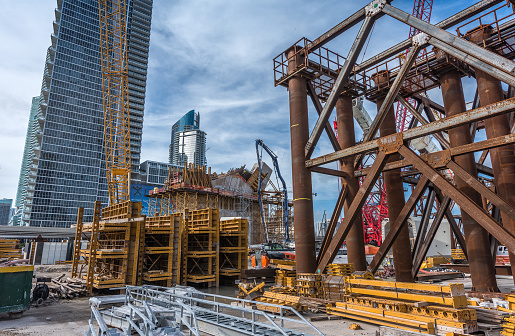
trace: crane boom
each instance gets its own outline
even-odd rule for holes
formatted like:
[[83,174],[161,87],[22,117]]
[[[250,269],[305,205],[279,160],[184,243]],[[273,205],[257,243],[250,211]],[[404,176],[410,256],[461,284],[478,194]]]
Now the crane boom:
[[277,155],[266,146],[262,140],[258,139],[256,142],[256,150],[258,162],[258,186],[257,190],[260,213],[264,231],[265,239],[268,243],[268,236],[266,223],[264,217],[262,202],[262,190],[261,186],[262,180],[262,157],[259,151],[259,147],[262,147],[268,154],[271,158],[273,162],[274,167],[280,180],[282,184],[283,202],[283,223],[285,231],[285,241],[290,242],[289,231],[288,206],[288,202],[287,191],[286,183],[280,172]]
[[127,33],[126,0],[99,0],[99,14],[102,84],[104,120],[104,142],[107,180],[110,205],[131,199],[130,198],[131,162],[130,143],[130,133],[128,95]]

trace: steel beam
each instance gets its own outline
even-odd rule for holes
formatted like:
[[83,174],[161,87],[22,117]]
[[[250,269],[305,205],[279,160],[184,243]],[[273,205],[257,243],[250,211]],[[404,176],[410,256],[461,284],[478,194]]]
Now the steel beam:
[[314,167],[310,168],[311,172],[315,172],[318,173],[332,176],[336,176],[340,177],[345,178],[349,176],[348,174],[340,170],[336,170],[323,167]]
[[319,255],[319,260],[317,268],[317,272],[323,272],[328,264],[332,262],[346,237],[355,218],[361,213],[363,204],[364,204],[383,168],[389,155],[382,151],[380,151],[377,155],[370,173],[366,178],[356,195],[351,205],[347,214],[332,239],[327,233],[325,237],[330,237],[330,242],[328,248],[324,253],[320,252]]
[[[483,150],[488,151],[489,148],[493,148],[505,145],[506,144],[515,143],[515,134],[510,134],[510,135],[498,137],[496,138],[482,141],[451,148],[447,150],[431,153],[428,155],[422,155],[422,157],[435,156],[445,156],[444,152],[448,152],[450,157],[453,157]],[[383,171],[386,171],[410,166],[412,165],[407,160],[400,160],[398,161],[389,163],[385,165]],[[369,168],[354,171],[354,176],[359,177],[367,175]],[[444,167],[444,162],[439,166],[435,166],[435,168]],[[477,168],[479,170],[483,168],[478,163]],[[416,170],[411,174],[418,174]],[[483,173],[487,174],[487,172],[480,171]]]
[[[502,0],[483,0],[436,24],[435,26],[442,29],[448,29],[494,6],[505,1]],[[372,57],[361,63],[355,67],[354,73],[359,73],[387,60],[388,59],[402,53],[407,49],[411,47],[412,43],[412,39],[407,39],[375,56]]]
[[421,219],[420,225],[417,231],[417,235],[415,241],[413,245],[413,258],[414,260],[420,248],[420,244],[424,239],[426,235],[428,225],[435,199],[436,195],[434,189],[429,189],[429,195],[428,195]]
[[317,258],[317,264],[320,262],[321,258],[327,250],[332,239],[340,217],[348,191],[348,185],[343,185],[341,189],[334,209],[328,226],[326,230],[326,233],[323,239]]
[[[390,230],[372,261],[368,267],[368,271],[375,273],[400,233],[406,226],[407,220],[416,204],[425,191],[429,183],[429,179],[423,175],[420,179],[418,184],[393,224],[390,222]],[[411,258],[411,255],[407,256]]]
[[[465,238],[454,217],[451,211],[453,203],[452,201],[450,205],[447,209],[445,213],[445,217],[448,221],[456,239],[460,245],[463,252],[468,259],[467,247]],[[436,196],[439,203],[442,204],[445,197],[443,195],[439,189],[435,187]]]
[[336,104],[336,102],[349,78],[350,73],[361,51],[375,21],[375,17],[371,16],[366,16],[360,29],[341,70],[334,84],[331,92],[315,125],[305,147],[305,157],[309,159],[320,137],[324,127],[329,119],[332,111]]
[[[459,126],[467,124],[487,118],[511,112],[515,110],[515,98],[511,98],[503,101],[485,106],[442,119],[426,125],[422,125],[412,129],[409,129],[401,133],[404,140],[410,140],[432,134],[436,132],[443,131]],[[379,138],[365,143],[359,144],[353,147],[311,159],[306,160],[306,167],[316,166],[335,161],[347,157],[368,152],[379,148],[380,143],[387,140]]]
[[394,81],[379,110],[373,122],[363,140],[363,142],[367,142],[373,139],[379,129],[380,124],[383,122],[387,113],[390,109],[393,104],[404,81],[415,61],[417,56],[420,51],[420,47],[416,46],[411,49],[399,71],[396,76]]
[[444,178],[435,170],[425,162],[409,148],[403,146],[399,149],[399,153],[407,159],[411,161],[414,166],[421,171],[422,174],[430,179],[441,191],[452,199],[462,209],[473,216],[478,222],[484,228],[503,244],[507,247],[509,251],[515,251],[515,237],[504,228],[489,215],[477,204],[471,200]]
[[313,41],[307,45],[306,49],[310,52],[316,49],[321,47],[352,27],[363,20],[366,16],[365,11],[366,6],[359,10],[347,18]]
[[479,193],[486,198],[500,210],[504,214],[510,218],[511,220],[515,220],[515,208],[498,195],[492,191],[467,172],[467,171],[453,161],[449,161],[446,166],[451,169],[454,173],[456,177],[457,176],[473,188]]
[[385,4],[382,11],[388,15],[439,40],[454,49],[458,49],[468,54],[491,65],[499,70],[509,74],[515,70],[515,62],[507,59],[495,53],[457,36],[450,33],[436,26],[426,22],[388,4]]
[[455,48],[454,47],[443,42],[436,38],[431,37],[428,42],[438,49],[455,57],[459,59],[473,67],[482,71],[494,77],[511,85],[515,85],[515,78],[512,74],[507,72],[503,69],[498,68],[480,58],[472,56],[466,52]]
[[434,218],[430,228],[420,248],[420,251],[415,255],[414,262],[412,270],[412,277],[415,279],[419,271],[421,266],[434,238],[443,218],[445,213],[449,206],[451,200],[447,195],[440,204],[440,207],[437,212]]
[[[308,96],[309,95],[318,114],[320,116],[323,110],[323,108],[317,95],[315,90],[310,80],[307,83]],[[330,121],[327,121],[324,127],[325,131],[328,136],[332,146],[335,151],[341,150],[341,148],[338,142],[338,140],[329,122]]]
[[[422,125],[424,125],[431,123],[428,121],[414,108],[413,107],[406,99],[399,95],[397,95],[397,101],[401,103]],[[433,134],[433,135],[444,149],[446,149],[450,148],[450,145],[441,132],[438,132]]]

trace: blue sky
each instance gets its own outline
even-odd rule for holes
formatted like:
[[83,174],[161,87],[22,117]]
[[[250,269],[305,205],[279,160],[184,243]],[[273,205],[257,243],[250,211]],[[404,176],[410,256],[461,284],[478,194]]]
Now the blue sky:
[[[194,109],[200,112],[202,129],[207,132],[208,163],[216,173],[246,164],[250,168],[256,160],[254,140],[260,138],[279,156],[279,163],[291,192],[291,165],[289,149],[289,118],[287,89],[273,86],[272,59],[302,37],[314,39],[369,2],[368,0],[344,1],[316,1],[178,0],[154,0],[146,105],[141,160],[167,161],[171,125],[187,111]],[[0,69],[3,79],[0,83],[0,117],[4,125],[0,134],[0,198],[15,198],[31,97],[39,94],[46,50],[50,43],[56,0],[0,0],[0,35],[3,51],[0,55]],[[376,24],[364,56],[366,59],[406,38],[409,27],[385,16]],[[314,174],[313,179],[315,198],[315,219],[320,220],[324,209],[331,213],[338,191],[336,178]],[[438,22],[470,5],[474,1],[446,1],[434,0],[432,23]],[[326,46],[332,50],[346,56],[357,31],[356,27]],[[313,156],[330,152],[331,148],[327,138],[323,136]],[[392,5],[411,13],[413,1],[395,0]],[[470,80],[464,80],[467,101],[473,100],[474,85]],[[367,102],[366,107],[374,116],[375,105]],[[310,126],[314,125],[316,113],[311,109]],[[441,102],[441,98],[438,92],[430,94],[434,100]]]

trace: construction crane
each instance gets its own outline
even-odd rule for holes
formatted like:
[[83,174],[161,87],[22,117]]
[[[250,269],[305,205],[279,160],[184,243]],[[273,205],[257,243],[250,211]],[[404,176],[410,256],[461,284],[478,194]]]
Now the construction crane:
[[289,230],[288,205],[287,189],[285,181],[280,172],[278,161],[278,156],[267,146],[266,146],[262,140],[258,139],[256,142],[256,150],[258,162],[258,186],[257,191],[260,213],[264,231],[265,241],[268,242],[268,234],[267,223],[265,222],[263,206],[262,193],[262,151],[259,151],[260,147],[266,151],[271,158],[273,162],[274,167],[278,177],[282,184],[282,210],[283,214],[282,223],[284,227],[285,235],[285,241],[290,243]]
[[130,199],[131,164],[129,108],[128,103],[128,74],[127,51],[127,27],[126,0],[99,0],[99,22],[100,28],[101,62],[103,101],[104,123],[104,140],[107,182],[109,193],[109,201],[111,205]]
[[[429,23],[430,21],[432,10],[433,0],[414,0],[414,4],[413,8],[412,15],[424,21]],[[398,133],[408,129],[412,121],[413,117],[407,110],[407,108],[400,103],[397,103],[396,111],[395,115],[396,121],[396,126]],[[421,32],[415,28],[410,26],[409,39]],[[406,99],[412,106],[416,107],[416,101],[411,98]],[[421,52],[421,57],[425,56],[426,52],[425,47]],[[409,50],[410,49],[406,49],[404,57],[408,54]]]

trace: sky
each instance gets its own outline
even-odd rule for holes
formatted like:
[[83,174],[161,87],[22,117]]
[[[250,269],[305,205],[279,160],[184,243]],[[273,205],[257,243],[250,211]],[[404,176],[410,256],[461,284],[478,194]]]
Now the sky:
[[[259,1],[237,0],[154,0],[141,159],[167,162],[171,125],[192,108],[200,113],[200,126],[207,134],[207,163],[216,172],[225,172],[231,168],[246,165],[249,169],[256,162],[255,139],[262,139],[279,157],[280,168],[286,180],[291,198],[291,168],[289,126],[288,93],[285,87],[274,87],[273,59],[302,37],[313,40],[368,3],[368,0],[343,1],[330,0],[324,1],[265,0]],[[31,99],[40,93],[46,50],[49,46],[56,0],[0,0],[0,38],[3,50],[0,54],[0,117],[3,123],[0,133],[0,198],[15,198],[23,152]],[[364,51],[359,57],[360,62],[407,38],[409,27],[389,17],[383,17],[376,24]],[[315,220],[319,222],[325,209],[330,214],[338,194],[337,178],[313,173]],[[470,5],[473,1],[434,1],[431,23],[438,22]],[[345,57],[359,27],[355,27],[326,46]],[[331,146],[324,134],[312,157],[331,152]],[[413,1],[395,0],[392,5],[411,13]],[[464,79],[464,85],[467,102],[473,99],[473,83]],[[316,123],[316,113],[310,105],[310,128]],[[371,115],[375,115],[375,104],[367,102],[365,106]],[[440,93],[430,93],[431,98],[441,103]]]

